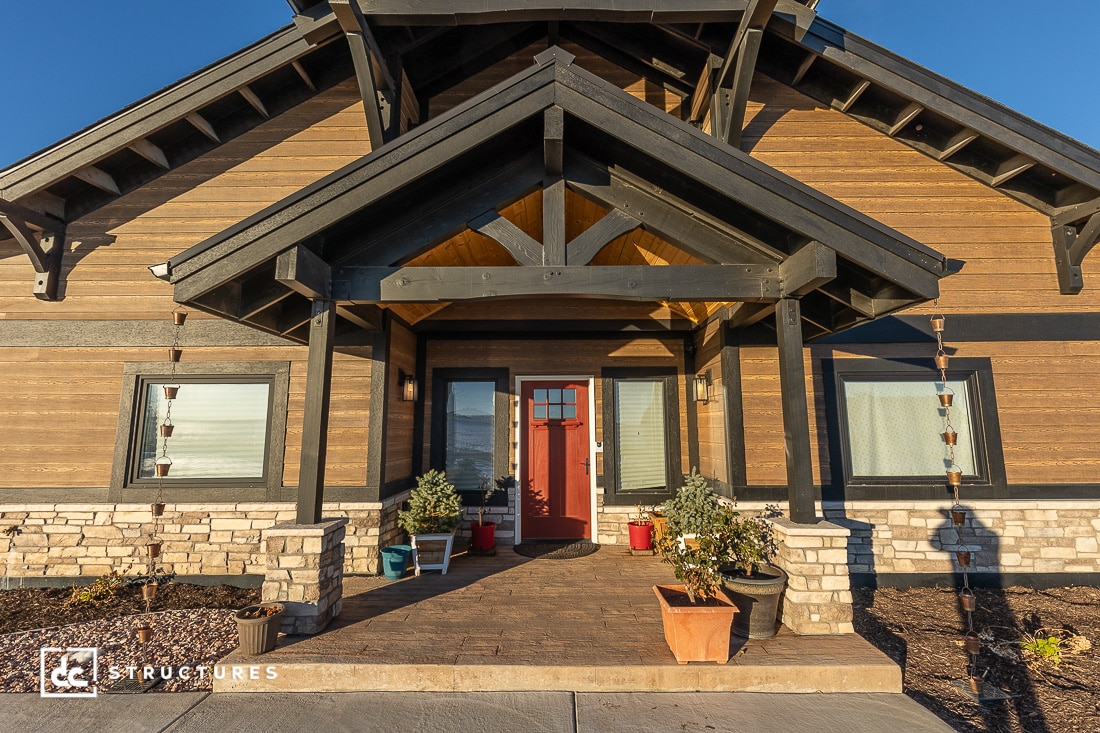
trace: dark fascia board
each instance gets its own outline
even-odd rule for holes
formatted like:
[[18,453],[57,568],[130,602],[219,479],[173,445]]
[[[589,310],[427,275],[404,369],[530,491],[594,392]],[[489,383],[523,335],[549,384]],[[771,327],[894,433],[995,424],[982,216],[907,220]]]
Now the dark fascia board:
[[[909,274],[902,285],[929,299],[938,294],[937,279],[947,274],[945,257],[838,202],[642,102],[592,74],[557,60],[522,72],[425,125],[169,260],[177,296],[187,300],[236,276],[377,201],[398,186],[439,167],[440,161],[452,158],[483,139],[483,121],[505,118],[515,125],[555,103],[575,117],[631,144],[678,172],[755,209],[811,239],[826,244],[871,271],[895,282],[899,267]],[[217,278],[181,287],[187,279],[218,262]]]
[[1100,152],[967,88],[844,29],[819,16],[814,17],[807,28],[803,13],[777,12],[767,30],[861,77],[869,80],[920,105],[1090,187],[1100,189]]
[[278,68],[309,54],[313,49],[294,26],[288,26],[238,52],[204,68],[35,154],[0,171],[0,198],[15,200],[42,190],[75,171],[92,164],[203,107]]

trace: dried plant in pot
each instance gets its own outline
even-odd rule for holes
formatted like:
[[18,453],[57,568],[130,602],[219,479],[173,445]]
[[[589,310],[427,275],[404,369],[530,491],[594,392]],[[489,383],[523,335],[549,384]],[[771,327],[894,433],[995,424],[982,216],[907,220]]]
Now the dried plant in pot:
[[282,603],[261,603],[240,609],[234,616],[237,626],[241,653],[252,656],[269,652],[275,648],[285,608]]
[[471,523],[471,552],[475,554],[490,555],[495,554],[495,538],[496,522],[486,522],[484,518],[486,506],[493,496],[499,492],[507,490],[512,484],[513,478],[509,476],[502,477],[494,480],[484,473],[478,486],[479,498],[478,517],[476,523]]
[[[678,662],[682,664],[692,661],[711,661],[726,663],[729,657],[730,629],[736,609],[721,587],[720,567],[726,558],[720,556],[725,541],[722,537],[723,508],[716,495],[711,492],[705,478],[693,472],[675,497],[662,505],[662,512],[668,519],[667,526],[655,545],[663,561],[673,566],[674,574],[683,585],[656,585],[654,590],[661,604],[665,638]],[[688,544],[684,535],[694,535],[695,542]]]

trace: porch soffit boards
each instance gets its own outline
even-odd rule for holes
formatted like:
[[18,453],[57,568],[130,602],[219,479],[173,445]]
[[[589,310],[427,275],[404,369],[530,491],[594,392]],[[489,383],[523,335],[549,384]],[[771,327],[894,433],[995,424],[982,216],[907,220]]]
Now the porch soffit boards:
[[[344,318],[366,329],[379,321],[371,303],[449,301],[490,296],[565,295],[652,300],[716,300],[767,303],[792,294],[803,297],[811,338],[937,295],[946,260],[941,255],[682,123],[571,64],[572,56],[551,48],[532,67],[282,201],[172,258],[167,264],[178,302],[301,340],[310,297],[336,299]],[[640,221],[641,226],[697,256],[709,265],[625,268],[567,264],[568,243],[548,244],[545,225],[542,254],[509,249],[527,267],[401,268],[403,264],[536,189],[556,190],[560,174],[573,192]],[[557,108],[561,125],[552,123]]]

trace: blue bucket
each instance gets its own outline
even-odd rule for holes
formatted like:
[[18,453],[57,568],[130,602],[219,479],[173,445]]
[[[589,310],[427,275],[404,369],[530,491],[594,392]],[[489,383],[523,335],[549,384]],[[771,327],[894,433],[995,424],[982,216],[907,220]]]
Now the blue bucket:
[[384,575],[387,579],[396,580],[403,577],[407,569],[408,561],[412,548],[408,545],[395,545],[380,549]]

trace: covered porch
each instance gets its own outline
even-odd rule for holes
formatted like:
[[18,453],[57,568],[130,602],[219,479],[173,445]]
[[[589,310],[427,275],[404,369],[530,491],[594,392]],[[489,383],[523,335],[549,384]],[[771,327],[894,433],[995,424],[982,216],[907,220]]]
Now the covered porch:
[[342,613],[322,635],[282,637],[276,650],[259,658],[230,656],[225,663],[275,665],[278,677],[273,680],[217,680],[214,692],[301,691],[516,691],[539,690],[602,691],[902,692],[901,668],[857,635],[801,636],[784,627],[772,640],[733,640],[728,664],[697,663],[678,665],[664,640],[659,607],[652,591],[653,584],[674,582],[672,569],[655,557],[637,557],[620,547],[608,546],[589,556],[566,560],[530,560],[502,547],[495,557],[454,556],[447,576],[433,572],[392,582],[380,577],[345,577]]

